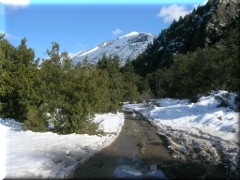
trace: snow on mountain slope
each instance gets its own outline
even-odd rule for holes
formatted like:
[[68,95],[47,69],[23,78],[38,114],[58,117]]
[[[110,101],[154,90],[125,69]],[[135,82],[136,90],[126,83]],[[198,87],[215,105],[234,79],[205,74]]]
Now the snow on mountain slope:
[[153,34],[138,32],[132,32],[130,33],[120,37],[115,40],[109,41],[102,43],[94,48],[90,50],[82,52],[73,58],[73,62],[76,63],[80,61],[80,62],[85,58],[87,57],[89,62],[92,64],[98,63],[97,62],[103,55],[105,52],[106,56],[114,55],[112,56],[117,55],[119,56],[121,61],[121,65],[125,64],[125,63],[128,58],[133,59],[134,59],[147,48],[148,44],[152,43],[154,38]]

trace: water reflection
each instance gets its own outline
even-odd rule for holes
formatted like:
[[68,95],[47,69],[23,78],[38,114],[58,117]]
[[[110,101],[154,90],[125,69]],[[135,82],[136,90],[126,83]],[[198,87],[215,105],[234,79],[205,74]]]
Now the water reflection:
[[136,163],[138,164],[130,165],[120,165],[114,170],[114,174],[116,177],[123,178],[132,178],[136,179],[149,178],[154,178],[167,179],[165,175],[161,169],[160,170],[156,164],[152,165],[144,165],[141,163]]

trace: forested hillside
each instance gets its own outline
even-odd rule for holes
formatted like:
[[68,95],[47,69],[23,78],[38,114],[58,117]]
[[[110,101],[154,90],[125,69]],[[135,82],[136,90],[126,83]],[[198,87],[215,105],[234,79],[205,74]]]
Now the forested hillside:
[[169,28],[162,30],[159,36],[156,38],[151,46],[133,62],[134,67],[137,74],[141,75],[145,83],[140,89],[141,91],[150,92],[156,97],[165,97],[190,98],[194,100],[198,94],[206,93],[212,90],[217,90],[221,89],[235,92],[239,91],[239,49],[239,16],[240,2],[233,0],[226,0],[222,1],[216,0],[209,0],[205,6],[200,6],[191,13],[184,17],[180,17],[178,21],[174,21]]

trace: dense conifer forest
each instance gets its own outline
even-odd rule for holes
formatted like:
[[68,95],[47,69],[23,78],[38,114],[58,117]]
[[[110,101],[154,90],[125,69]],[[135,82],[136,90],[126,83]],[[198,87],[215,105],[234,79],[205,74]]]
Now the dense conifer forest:
[[234,28],[236,29],[229,30],[220,42],[217,42],[214,46],[210,47],[202,48],[198,48],[193,52],[181,53],[177,54],[173,57],[173,61],[170,67],[162,67],[144,76],[147,80],[147,86],[151,91],[155,95],[153,96],[159,98],[163,97],[182,98],[187,98],[196,101],[199,95],[205,94],[213,90],[225,90],[231,92],[239,92],[240,82],[239,69],[240,71],[239,58],[239,32],[238,28]]

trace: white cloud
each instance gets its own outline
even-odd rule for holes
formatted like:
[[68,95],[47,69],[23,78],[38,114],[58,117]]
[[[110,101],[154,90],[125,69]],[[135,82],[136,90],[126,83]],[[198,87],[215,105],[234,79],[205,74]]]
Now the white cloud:
[[163,18],[165,23],[170,23],[174,20],[178,20],[180,16],[184,16],[189,13],[190,13],[190,9],[189,11],[185,6],[181,5],[177,6],[179,5],[174,4],[170,6],[165,6],[161,8],[159,13],[157,15],[158,17]]
[[0,0],[0,4],[1,3],[8,5],[21,6],[28,6],[30,4],[30,0]]
[[124,33],[123,32],[121,29],[117,28],[111,33],[116,36],[117,35]]
[[0,0],[0,4],[6,5],[8,8],[8,10],[14,10],[12,11],[24,8],[27,8],[29,6],[30,2],[30,0]]
[[9,39],[14,40],[21,40],[22,38],[16,35],[11,34],[6,32],[4,32],[5,36],[5,38],[11,40]]

